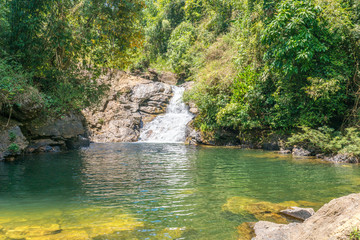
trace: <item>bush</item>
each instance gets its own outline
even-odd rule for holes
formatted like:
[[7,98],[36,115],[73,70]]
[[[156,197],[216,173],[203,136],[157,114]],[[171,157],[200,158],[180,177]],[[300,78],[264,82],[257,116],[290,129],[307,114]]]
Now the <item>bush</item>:
[[168,53],[167,52],[168,58],[168,62],[174,71],[179,74],[183,74],[187,75],[187,69],[189,69],[191,63],[190,56],[186,55],[186,54],[196,40],[196,32],[194,27],[191,23],[187,22],[183,22],[173,31],[169,40]]
[[341,153],[342,154],[350,154],[355,156],[360,157],[360,130],[353,128],[348,128],[342,133],[331,128],[325,126],[317,129],[312,129],[308,127],[301,127],[302,131],[298,133],[293,134],[288,140],[288,145],[297,145],[312,151],[316,153],[335,154]]
[[11,143],[8,148],[8,151],[12,153],[13,154],[17,154],[20,150],[19,146],[15,143]]

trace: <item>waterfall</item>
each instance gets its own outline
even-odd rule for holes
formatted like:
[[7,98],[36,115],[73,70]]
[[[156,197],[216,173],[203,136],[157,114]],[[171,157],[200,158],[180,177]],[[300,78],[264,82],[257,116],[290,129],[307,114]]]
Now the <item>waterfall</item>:
[[183,101],[182,98],[185,89],[183,87],[179,87],[173,86],[172,89],[174,94],[170,101],[165,114],[157,117],[151,122],[146,125],[141,130],[139,141],[142,142],[157,142],[176,143],[185,141],[185,131],[186,125],[194,116],[189,112],[187,107]]

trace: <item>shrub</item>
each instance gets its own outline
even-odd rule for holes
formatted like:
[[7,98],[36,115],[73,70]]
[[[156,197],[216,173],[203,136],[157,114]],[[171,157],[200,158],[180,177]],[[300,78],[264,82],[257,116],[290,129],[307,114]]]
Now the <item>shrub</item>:
[[8,148],[8,151],[12,153],[13,154],[15,154],[19,152],[20,150],[19,146],[15,143],[11,143]]
[[312,129],[308,127],[301,127],[302,131],[298,133],[293,134],[288,140],[288,145],[298,145],[305,148],[313,151],[317,153],[334,154],[342,153],[343,154],[350,154],[359,157],[360,155],[360,130],[353,128],[348,128],[342,133],[331,128],[325,126],[317,129]]

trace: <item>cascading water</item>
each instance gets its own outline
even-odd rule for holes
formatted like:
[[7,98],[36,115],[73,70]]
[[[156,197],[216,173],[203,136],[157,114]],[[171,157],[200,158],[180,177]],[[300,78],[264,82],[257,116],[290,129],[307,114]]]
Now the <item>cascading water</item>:
[[166,114],[157,117],[151,122],[144,126],[144,127],[141,131],[139,141],[142,142],[159,142],[176,143],[185,141],[185,131],[186,125],[194,116],[189,112],[187,107],[183,101],[182,102],[182,98],[185,88],[173,86],[172,88],[174,93],[167,108]]

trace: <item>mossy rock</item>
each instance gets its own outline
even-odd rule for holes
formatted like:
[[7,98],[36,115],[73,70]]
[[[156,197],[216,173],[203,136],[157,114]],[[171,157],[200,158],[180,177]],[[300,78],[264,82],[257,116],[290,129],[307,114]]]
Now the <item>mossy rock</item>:
[[287,201],[280,203],[274,203],[265,201],[261,201],[252,198],[235,196],[228,199],[226,203],[222,206],[222,210],[234,214],[245,216],[250,214],[254,216],[257,220],[262,221],[268,221],[285,224],[289,221],[283,216],[279,214],[281,210],[284,210],[290,207],[297,206],[307,207],[316,205],[316,203],[301,201],[296,202],[294,201]]
[[237,227],[237,231],[239,235],[238,240],[250,240],[254,237],[255,237],[254,227],[255,223],[253,222],[245,222],[243,223]]

